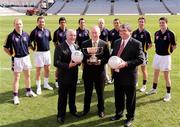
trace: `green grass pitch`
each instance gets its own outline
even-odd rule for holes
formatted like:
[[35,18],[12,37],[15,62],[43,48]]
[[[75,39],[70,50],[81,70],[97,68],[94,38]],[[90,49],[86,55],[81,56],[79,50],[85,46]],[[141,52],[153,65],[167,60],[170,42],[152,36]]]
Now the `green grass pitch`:
[[[12,100],[12,84],[13,76],[11,71],[6,68],[10,68],[10,58],[3,50],[3,45],[6,38],[7,34],[13,30],[13,22],[14,16],[7,16],[3,17],[0,17],[0,84],[0,126],[3,127],[56,127],[60,126],[65,127],[116,127],[123,126],[123,119],[119,121],[113,122],[109,120],[109,117],[113,115],[115,110],[114,105],[114,101],[113,84],[105,86],[105,106],[106,118],[101,119],[96,115],[97,111],[97,101],[95,91],[93,94],[90,113],[86,116],[78,119],[73,117],[69,113],[68,106],[67,109],[66,120],[64,125],[60,125],[56,122],[57,104],[57,94],[58,92],[56,88],[52,91],[43,90],[42,95],[35,98],[29,98],[25,97],[24,82],[22,74],[20,81],[20,99],[21,103],[17,106],[13,105]],[[132,127],[180,127],[180,86],[179,88],[180,82],[180,52],[178,47],[172,55],[172,69],[171,73],[172,85],[172,100],[169,102],[163,102],[163,97],[166,91],[165,86],[165,82],[162,73],[158,85],[158,93],[155,95],[147,96],[144,94],[137,91],[137,100],[136,113],[135,120]],[[106,27],[110,29],[112,28],[112,20],[119,17],[122,23],[128,23],[132,25],[133,31],[137,26],[137,20],[138,16],[64,16],[67,18],[67,27],[75,29],[78,27],[78,18],[83,17],[86,19],[87,29],[97,24],[97,20],[100,18],[104,18],[106,22]],[[158,20],[161,16],[146,16],[147,20],[146,29],[150,31],[152,36],[152,40],[154,40],[154,32],[159,29]],[[177,43],[179,42],[180,30],[180,16],[167,16],[169,20],[169,28],[174,31],[176,35]],[[24,30],[29,33],[33,30],[36,25],[36,16],[30,17],[24,16],[19,17],[22,18],[24,23]],[[78,111],[83,111],[83,105],[84,89],[83,84],[77,85],[77,91],[76,102]],[[58,25],[58,20],[60,16],[46,16],[46,27],[50,29],[52,36]],[[154,54],[154,47],[149,50],[149,62],[148,67],[149,77],[147,87],[148,85],[148,90],[151,88],[153,75],[152,62]],[[35,69],[33,65],[31,76],[32,86],[34,91],[36,89],[35,82]],[[51,69],[50,78],[50,82],[54,87],[54,68],[52,64]],[[143,74],[139,73],[139,87],[141,87],[142,81],[142,75]],[[51,48],[52,62],[53,58],[54,48],[53,43],[51,43]],[[33,53],[31,50],[31,57],[33,57]],[[43,77],[41,80],[43,81]],[[33,64],[33,58],[32,61]]]

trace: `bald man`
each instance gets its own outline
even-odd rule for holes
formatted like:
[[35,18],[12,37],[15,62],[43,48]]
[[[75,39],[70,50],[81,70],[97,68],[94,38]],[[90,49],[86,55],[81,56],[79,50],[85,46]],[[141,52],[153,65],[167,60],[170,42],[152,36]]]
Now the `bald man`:
[[[82,47],[83,52],[84,56],[83,62],[84,66],[83,71],[83,76],[85,92],[84,103],[84,107],[83,114],[81,115],[86,115],[89,111],[90,110],[90,106],[93,88],[93,85],[95,85],[95,87],[98,99],[98,103],[97,105],[98,109],[98,113],[99,117],[103,118],[105,114],[104,113],[104,93],[105,75],[105,71],[104,67],[105,65],[108,61],[110,55],[108,45],[108,43],[104,41],[99,38],[100,34],[100,29],[98,26],[94,26],[91,30],[90,33],[91,39],[83,42],[81,47]],[[90,50],[94,51],[93,50],[93,49],[97,49],[96,57],[92,57],[92,51],[89,55]]]
[[4,45],[4,50],[11,58],[12,56],[12,70],[14,74],[13,87],[13,100],[15,105],[19,104],[20,103],[18,95],[19,84],[20,74],[22,72],[24,73],[25,81],[26,92],[26,96],[30,96],[28,97],[34,96],[38,96],[31,90],[30,71],[31,67],[32,67],[29,55],[29,49],[27,48],[31,47],[29,35],[25,32],[23,30],[23,23],[21,19],[17,18],[14,21],[14,30],[8,36],[6,41]]

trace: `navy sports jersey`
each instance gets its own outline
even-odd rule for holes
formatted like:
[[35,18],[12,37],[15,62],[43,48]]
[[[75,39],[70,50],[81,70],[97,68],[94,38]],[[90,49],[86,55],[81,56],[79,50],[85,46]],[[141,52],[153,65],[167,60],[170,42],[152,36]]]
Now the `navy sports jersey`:
[[66,40],[66,35],[67,29],[64,30],[66,31],[63,30],[59,27],[54,33],[53,37],[53,41],[55,45],[58,45]]
[[175,46],[176,45],[174,33],[168,29],[167,29],[165,33],[162,33],[161,30],[160,30],[156,32],[155,33],[155,39],[154,37],[155,41],[154,40],[156,52],[158,55],[168,55],[172,53],[172,46]]
[[30,38],[28,34],[27,33],[23,31],[21,35],[14,30],[14,31],[9,34],[5,43],[4,47],[10,49],[10,54],[11,52],[12,56],[17,57],[23,57],[29,54],[29,52],[28,48],[31,44],[30,42]]
[[115,30],[117,29],[112,29],[109,34],[109,40],[111,43],[111,48],[113,48],[114,43],[116,40],[121,38],[119,34],[119,31]]
[[52,40],[50,31],[48,29],[44,28],[44,30],[41,29],[37,27],[31,32],[30,37],[31,42],[34,42],[34,50],[39,51],[48,51],[50,49],[49,45],[49,41],[50,41]]
[[146,52],[148,48],[149,44],[153,43],[152,42],[151,40],[150,33],[146,30],[144,28],[144,30],[140,32],[138,28],[137,30],[133,31],[132,36],[134,38],[138,40],[142,43],[144,53],[145,52]]
[[109,34],[109,30],[105,28],[102,29],[104,30],[102,30],[100,35],[100,39],[106,41],[106,43],[109,39],[108,40]]
[[77,33],[76,37],[76,41],[79,47],[81,48],[82,42],[90,39],[89,35],[89,31],[86,29],[82,30],[79,28],[75,31],[77,32],[76,35]]

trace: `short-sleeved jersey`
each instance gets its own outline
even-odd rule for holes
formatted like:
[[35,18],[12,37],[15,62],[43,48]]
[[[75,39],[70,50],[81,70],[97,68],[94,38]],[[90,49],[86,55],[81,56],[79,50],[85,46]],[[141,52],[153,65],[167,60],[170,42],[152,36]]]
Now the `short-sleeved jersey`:
[[108,40],[109,34],[109,30],[107,28],[103,28],[103,30],[102,30],[100,35],[100,39],[106,41],[106,43],[109,39]]
[[132,36],[134,38],[138,40],[142,43],[144,53],[145,52],[146,52],[148,48],[149,44],[152,44],[150,33],[145,29],[144,30],[140,32],[138,28],[137,30],[133,31]]
[[28,34],[27,33],[23,31],[21,35],[14,30],[14,31],[9,34],[6,41],[4,45],[5,48],[10,49],[10,54],[11,52],[12,56],[17,57],[23,57],[29,54],[29,52],[28,48],[31,44],[30,42],[30,38]]
[[111,48],[113,48],[114,43],[116,40],[121,38],[119,34],[119,30],[118,32],[115,28],[111,30],[109,34],[109,40],[111,43]]
[[89,35],[89,31],[86,29],[83,30],[79,28],[75,31],[77,32],[76,35],[76,42],[81,49],[82,42],[83,42],[90,39]]
[[53,41],[55,45],[58,45],[66,40],[66,37],[67,29],[63,30],[59,27],[54,33],[53,37]]
[[170,55],[172,52],[172,46],[175,46],[176,44],[175,40],[175,36],[173,32],[168,29],[164,32],[166,33],[162,33],[161,30],[160,30],[156,32],[155,33],[154,37],[155,36],[154,40],[155,38],[154,44],[155,42],[155,49],[157,54],[160,55]]
[[30,37],[31,42],[34,42],[34,49],[37,51],[48,51],[50,49],[49,42],[52,40],[50,31],[48,29],[44,28],[43,30],[37,27],[31,32]]

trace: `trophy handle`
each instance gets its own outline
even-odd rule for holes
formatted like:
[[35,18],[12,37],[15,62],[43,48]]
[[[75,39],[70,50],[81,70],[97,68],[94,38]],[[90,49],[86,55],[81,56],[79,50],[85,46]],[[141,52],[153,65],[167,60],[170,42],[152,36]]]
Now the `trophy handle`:
[[87,50],[87,48],[82,48],[82,52],[87,56],[91,56],[90,55]]
[[101,55],[103,52],[103,47],[98,47],[98,49],[96,55]]

